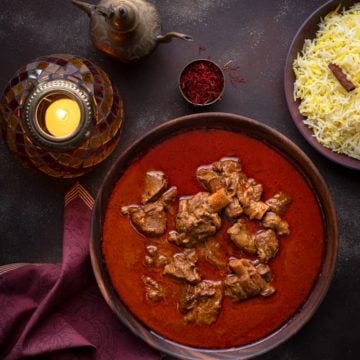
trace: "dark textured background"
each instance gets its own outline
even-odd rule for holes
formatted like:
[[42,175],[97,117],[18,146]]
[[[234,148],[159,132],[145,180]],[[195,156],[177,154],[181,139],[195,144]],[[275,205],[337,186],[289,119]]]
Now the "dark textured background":
[[[253,118],[282,132],[303,149],[319,169],[330,189],[336,205],[340,230],[340,249],[335,276],[326,299],[310,322],[294,337],[260,359],[358,359],[360,350],[360,243],[360,195],[360,173],[345,169],[324,159],[309,146],[297,131],[288,112],[283,92],[283,69],[288,48],[298,28],[310,13],[323,4],[322,0],[164,0],[153,1],[159,6],[164,31],[176,30],[191,34],[195,39],[194,43],[175,41],[167,45],[161,45],[147,60],[135,65],[123,65],[107,58],[93,48],[88,38],[88,18],[66,0],[0,0],[0,88],[4,87],[17,69],[40,55],[55,53],[71,53],[85,57],[99,65],[109,74],[121,93],[125,108],[125,118],[120,145],[111,157],[89,174],[80,179],[81,183],[95,196],[104,175],[113,161],[129,144],[147,131],[173,118],[194,112],[181,98],[177,89],[178,73],[187,62],[199,56],[199,44],[208,49],[200,55],[224,64],[230,60],[239,67],[239,72],[246,82],[236,87],[228,82],[223,100],[209,110],[238,113]],[[63,213],[63,197],[76,180],[57,180],[25,169],[10,155],[2,138],[0,138],[0,265],[13,262],[61,262]]]

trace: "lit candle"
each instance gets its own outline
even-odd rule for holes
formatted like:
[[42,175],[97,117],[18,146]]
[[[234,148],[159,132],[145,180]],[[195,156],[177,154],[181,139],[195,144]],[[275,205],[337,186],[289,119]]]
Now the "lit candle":
[[48,107],[45,113],[45,124],[47,129],[50,134],[56,137],[65,137],[70,135],[74,133],[77,129],[80,123],[81,115],[80,107],[76,101],[68,98],[64,98],[55,101]]

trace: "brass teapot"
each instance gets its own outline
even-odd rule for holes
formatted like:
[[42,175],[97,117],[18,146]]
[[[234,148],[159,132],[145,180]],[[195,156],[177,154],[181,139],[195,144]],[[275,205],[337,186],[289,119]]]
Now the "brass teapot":
[[95,47],[106,54],[123,62],[129,63],[138,60],[147,55],[155,48],[158,43],[163,43],[170,42],[172,38],[178,38],[183,40],[192,41],[192,37],[188,35],[176,32],[171,32],[161,35],[161,26],[160,17],[158,12],[154,5],[145,0],[102,0],[96,5],[77,0],[71,2],[87,13],[90,18],[90,37]]

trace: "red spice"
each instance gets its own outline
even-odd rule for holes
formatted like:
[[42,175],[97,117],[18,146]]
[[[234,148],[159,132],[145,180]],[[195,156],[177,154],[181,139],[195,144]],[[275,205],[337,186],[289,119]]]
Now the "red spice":
[[223,70],[228,76],[230,80],[230,83],[235,87],[237,87],[238,84],[245,83],[245,79],[240,76],[238,72],[239,68],[239,66],[234,65],[230,64],[232,63],[232,60],[230,60],[223,66]]
[[203,52],[207,50],[207,48],[205,46],[201,45],[199,45],[198,48],[198,53],[199,55]]
[[185,97],[194,105],[205,105],[213,102],[221,96],[224,86],[224,79],[222,71],[217,65],[210,61],[204,60],[199,60],[188,65],[183,72],[180,78],[180,87]]

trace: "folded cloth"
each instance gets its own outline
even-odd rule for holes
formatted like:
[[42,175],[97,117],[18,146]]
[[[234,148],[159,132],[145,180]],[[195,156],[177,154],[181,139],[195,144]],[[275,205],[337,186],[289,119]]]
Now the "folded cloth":
[[159,359],[160,355],[135,336],[116,318],[103,299],[97,287],[90,263],[89,252],[90,224],[93,199],[78,183],[66,196],[65,204],[63,244],[63,264],[23,264],[7,266],[0,271],[0,358],[10,360],[32,357],[38,359],[122,359],[126,360],[149,359]]

